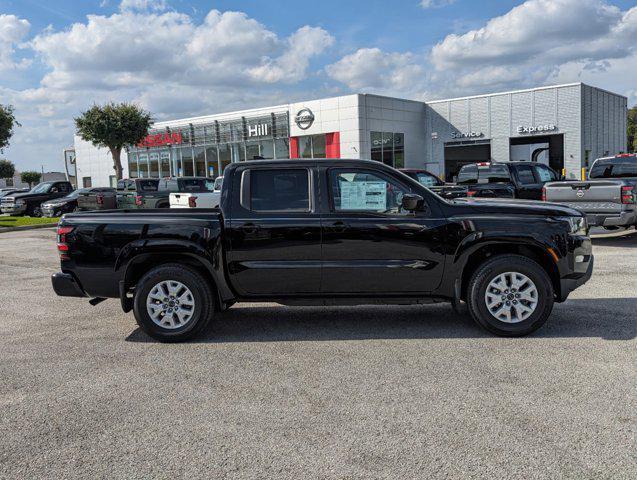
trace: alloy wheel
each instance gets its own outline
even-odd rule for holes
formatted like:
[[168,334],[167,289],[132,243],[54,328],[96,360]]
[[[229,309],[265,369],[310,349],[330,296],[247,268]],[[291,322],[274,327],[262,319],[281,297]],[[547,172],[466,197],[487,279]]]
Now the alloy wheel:
[[535,311],[539,301],[537,287],[531,279],[523,274],[518,272],[506,272],[498,275],[492,279],[487,288],[485,294],[485,303],[492,316],[498,320],[507,323],[519,323],[529,318]]
[[157,325],[166,329],[176,329],[182,327],[192,320],[194,312],[195,304],[194,298],[192,292],[183,283],[173,280],[165,280],[156,284],[150,291],[147,297],[146,303],[147,311],[152,321]]

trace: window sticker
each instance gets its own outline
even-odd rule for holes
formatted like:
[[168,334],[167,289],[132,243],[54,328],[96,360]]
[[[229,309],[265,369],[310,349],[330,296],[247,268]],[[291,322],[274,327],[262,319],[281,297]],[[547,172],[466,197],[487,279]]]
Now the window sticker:
[[386,209],[387,201],[387,183],[380,181],[368,182],[370,181],[359,181],[357,182],[343,182],[340,184],[341,190],[341,204],[340,208],[343,210],[360,210],[383,211]]

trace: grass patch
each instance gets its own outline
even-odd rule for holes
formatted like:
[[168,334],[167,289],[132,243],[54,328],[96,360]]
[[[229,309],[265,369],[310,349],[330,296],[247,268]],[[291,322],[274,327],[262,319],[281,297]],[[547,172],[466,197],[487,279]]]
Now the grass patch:
[[34,225],[45,224],[50,224],[59,222],[59,217],[49,218],[40,218],[25,216],[0,216],[0,228],[9,227],[14,227]]

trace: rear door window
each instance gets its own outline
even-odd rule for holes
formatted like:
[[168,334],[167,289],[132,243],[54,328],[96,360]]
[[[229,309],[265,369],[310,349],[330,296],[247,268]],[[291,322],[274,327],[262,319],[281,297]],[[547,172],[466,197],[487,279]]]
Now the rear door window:
[[426,173],[422,172],[418,172],[416,175],[417,179],[418,182],[427,187],[433,186],[437,186],[441,184],[440,180],[439,180],[433,175]]
[[521,185],[527,185],[536,184],[537,182],[533,172],[533,168],[529,165],[522,165],[517,167],[517,174],[518,180]]
[[310,177],[308,169],[250,169],[250,209],[257,212],[262,211],[290,212],[297,211],[310,211]]

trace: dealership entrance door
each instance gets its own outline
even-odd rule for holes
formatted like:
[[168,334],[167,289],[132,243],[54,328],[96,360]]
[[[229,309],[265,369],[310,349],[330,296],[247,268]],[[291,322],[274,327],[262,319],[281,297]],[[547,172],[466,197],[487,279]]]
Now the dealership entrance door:
[[452,182],[454,177],[457,176],[458,172],[463,165],[479,162],[487,162],[491,160],[491,149],[489,141],[480,141],[476,142],[454,142],[446,143],[444,148],[445,162],[445,181]]
[[550,167],[560,175],[564,167],[564,138],[562,133],[558,135],[519,137],[510,139],[510,161],[528,161],[542,163]]

